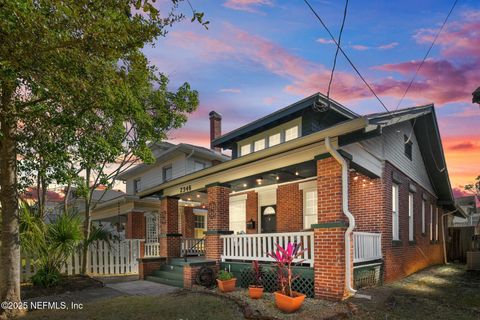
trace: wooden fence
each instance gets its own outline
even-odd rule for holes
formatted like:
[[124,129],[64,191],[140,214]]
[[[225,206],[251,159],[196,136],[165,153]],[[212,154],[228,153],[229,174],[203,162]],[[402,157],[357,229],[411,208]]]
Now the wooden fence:
[[[137,260],[140,256],[140,240],[135,240],[114,241],[109,243],[104,241],[98,241],[90,246],[88,253],[89,256],[87,268],[87,273],[91,275],[110,275],[133,274],[138,274],[138,262]],[[81,252],[76,252],[70,257],[62,268],[61,272],[68,275],[80,274],[81,265]],[[34,263],[30,257],[22,256],[20,264],[21,272],[21,280],[26,281],[35,273],[36,269]]]

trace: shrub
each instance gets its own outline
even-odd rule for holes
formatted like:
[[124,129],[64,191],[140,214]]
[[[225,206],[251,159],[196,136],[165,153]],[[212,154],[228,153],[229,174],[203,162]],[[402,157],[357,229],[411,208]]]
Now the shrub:
[[218,272],[217,279],[221,281],[225,281],[230,280],[234,278],[234,275],[232,273],[225,270],[221,270]]
[[42,267],[30,278],[34,286],[51,287],[58,285],[60,281],[61,276],[58,270],[52,269],[50,269],[46,267]]
[[288,243],[287,247],[284,248],[278,244],[276,244],[277,249],[274,252],[267,254],[275,260],[275,265],[277,270],[277,274],[280,288],[282,293],[287,296],[293,297],[292,284],[293,281],[299,277],[293,274],[292,265],[294,265],[294,260],[298,259],[307,250],[302,248],[302,243]]
[[259,287],[262,286],[263,282],[263,271],[262,267],[257,260],[253,260],[255,261],[252,261],[252,272],[253,278],[252,285],[255,286]]

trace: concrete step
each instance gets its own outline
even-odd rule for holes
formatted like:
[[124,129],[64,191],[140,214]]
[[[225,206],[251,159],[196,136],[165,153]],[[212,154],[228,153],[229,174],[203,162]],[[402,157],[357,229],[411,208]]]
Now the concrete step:
[[183,272],[181,273],[168,271],[156,270],[157,271],[153,272],[153,276],[166,279],[173,280],[179,280],[183,281]]
[[148,276],[147,275],[146,280],[172,286],[183,288],[183,279],[181,280],[175,280],[162,278],[154,276]]

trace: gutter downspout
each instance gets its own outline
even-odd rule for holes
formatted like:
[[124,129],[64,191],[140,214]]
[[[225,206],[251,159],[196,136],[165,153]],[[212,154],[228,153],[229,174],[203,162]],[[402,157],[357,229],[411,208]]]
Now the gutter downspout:
[[441,215],[441,226],[443,238],[443,246],[444,260],[444,264],[446,265],[448,264],[446,250],[446,237],[444,227],[444,217],[454,213],[459,210],[457,209],[454,210]]
[[340,154],[337,150],[332,147],[330,137],[325,137],[325,145],[326,149],[335,159],[341,165],[342,169],[342,210],[344,214],[348,219],[349,224],[347,229],[345,233],[345,286],[349,293],[353,295],[356,293],[356,290],[352,288],[351,283],[351,244],[350,237],[352,233],[355,226],[355,221],[354,217],[349,210],[348,205],[348,164],[344,158]]

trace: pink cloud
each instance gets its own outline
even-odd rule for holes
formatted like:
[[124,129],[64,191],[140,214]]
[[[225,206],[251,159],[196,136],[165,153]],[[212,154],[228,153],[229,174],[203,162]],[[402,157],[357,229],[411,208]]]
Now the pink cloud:
[[223,88],[219,90],[220,92],[225,93],[232,93],[236,94],[241,93],[241,89],[235,88]]
[[320,38],[315,41],[318,42],[322,44],[334,44],[334,41],[330,39]]
[[260,13],[254,8],[258,7],[263,6],[273,6],[273,3],[269,0],[227,0],[223,5],[228,8],[235,10],[245,11],[247,12],[256,13]]
[[454,150],[467,151],[475,149],[476,147],[472,142],[468,141],[466,142],[464,142],[453,145],[449,147],[449,149]]
[[392,42],[390,43],[378,46],[377,48],[381,50],[385,50],[392,49],[398,46],[400,44],[397,42]]
[[351,47],[355,50],[359,51],[363,51],[371,49],[370,48],[370,47],[363,45],[352,45]]

